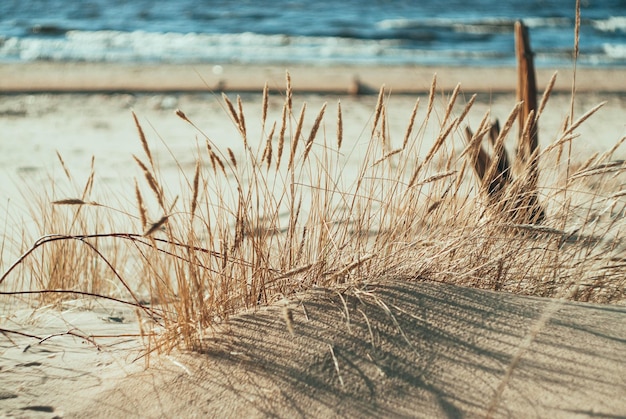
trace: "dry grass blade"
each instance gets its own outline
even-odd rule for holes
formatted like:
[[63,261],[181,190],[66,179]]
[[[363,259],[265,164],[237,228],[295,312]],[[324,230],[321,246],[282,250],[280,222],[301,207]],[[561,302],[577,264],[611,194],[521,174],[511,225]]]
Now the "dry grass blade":
[[455,128],[459,126],[465,119],[472,107],[477,97],[477,94],[474,94],[470,99],[466,105],[460,116],[456,119],[456,126]]
[[429,92],[429,99],[427,108],[427,112],[424,120],[427,121],[429,120],[431,113],[433,109],[435,100],[436,92],[437,81],[437,77],[436,72],[433,76],[433,77]]
[[560,236],[565,236],[569,234],[568,232],[558,229],[546,226],[534,224],[503,224],[499,227],[506,228],[510,228],[528,231]]
[[342,102],[338,101],[337,108],[337,150],[340,150],[342,145],[343,139],[343,123],[342,114],[341,103]]
[[309,154],[323,118],[327,104],[328,103],[324,103],[313,125],[308,138],[305,144],[305,147],[303,161],[306,161]]
[[267,164],[268,168],[268,170],[271,165],[272,159],[272,152],[273,154],[272,145],[273,137],[275,132],[276,126],[276,122],[274,122],[271,130],[266,141],[266,146],[263,154],[262,161],[265,160]]
[[371,138],[374,138],[375,134],[382,112],[384,104],[385,85],[382,85],[380,89],[374,114],[374,120],[371,134]]
[[[226,172],[224,163],[223,162],[219,156],[214,152],[211,152],[211,161],[215,163],[221,169],[222,173],[226,176]],[[234,162],[234,155],[232,155],[231,158]]]
[[89,203],[81,199],[73,199],[69,198],[71,199],[67,199],[57,200],[50,203],[53,205],[89,205]]
[[587,169],[595,162],[597,158],[599,153],[596,152],[591,156],[584,162],[583,162],[577,170],[572,176],[576,176],[578,173],[582,173],[583,172]]
[[292,96],[293,92],[292,88],[290,72],[286,71],[286,100],[287,108],[289,115],[292,115],[293,111],[292,104]]
[[626,196],[626,190],[621,190],[613,194],[609,197],[609,199],[613,199],[620,198]]
[[244,143],[247,147],[247,134],[245,118],[242,101],[240,96],[238,94],[237,99],[238,108],[239,116],[238,118],[239,122],[239,128],[244,141]]
[[538,154],[538,146],[533,149],[529,148],[533,145],[533,141],[530,138],[533,126],[536,126],[534,111],[531,111],[527,116],[522,129],[520,139],[518,152],[526,157],[523,159],[520,158],[520,163],[524,168],[531,172],[537,172],[536,158]]
[[240,129],[241,125],[241,122],[240,122],[238,113],[233,104],[226,94],[222,92],[222,97],[227,106],[230,115],[233,119],[237,127]]
[[231,148],[227,148],[227,152],[232,165],[233,165],[234,168],[237,168],[237,161],[235,157],[235,155],[232,149]]
[[604,153],[603,154],[597,161],[602,162],[610,158],[615,152],[626,140],[626,136],[624,136],[620,138],[620,139],[611,149]]
[[281,127],[278,140],[278,146],[276,162],[276,170],[278,170],[280,165],[283,153],[285,140],[285,136],[287,124],[287,104],[284,104],[282,109],[281,122]]
[[288,168],[292,170],[293,166],[297,147],[301,133],[306,109],[306,103],[303,103],[300,114],[297,124],[296,130],[291,142],[290,159],[289,158]]
[[174,209],[175,208],[178,201],[179,197],[177,194],[169,207],[168,211],[166,212],[169,214],[173,213]]
[[262,108],[262,126],[265,127],[267,118],[267,114],[269,105],[269,92],[268,83],[266,82],[263,89]]
[[385,161],[393,156],[402,152],[404,150],[402,149],[395,149],[397,150],[393,150],[386,154],[382,157],[375,161],[372,165],[373,166],[375,166]]
[[381,121],[381,140],[382,150],[385,154],[390,147],[389,143],[387,123],[387,113],[386,106],[384,106],[382,110]]
[[165,215],[160,219],[156,222],[150,225],[150,226],[143,234],[144,237],[148,237],[150,236],[160,229],[168,220],[169,216]]
[[165,211],[165,207],[163,193],[156,179],[152,174],[145,164],[137,157],[133,155],[134,160],[135,160],[142,170],[147,181],[149,186],[155,195],[162,209]]
[[137,180],[134,180],[135,186],[135,195],[139,212],[141,224],[141,230],[146,232],[147,222],[147,213],[139,187]]
[[449,118],[452,113],[453,108],[460,91],[461,84],[459,82],[455,87],[452,94],[450,98],[445,112],[444,117],[441,123],[441,127],[446,125]]
[[556,159],[557,162],[560,162],[561,160],[564,145],[569,142],[579,137],[579,134],[573,133],[568,134],[564,134],[556,141],[552,143],[543,149],[541,155],[545,155],[555,149],[558,149],[558,153]]
[[557,78],[558,72],[554,72],[544,92],[535,117],[536,123],[539,119],[539,118],[543,112],[550,96],[553,90]]
[[179,109],[178,108],[175,112],[176,115],[183,120],[191,124],[193,124],[192,123],[183,111]]
[[419,106],[420,101],[418,97],[413,108],[405,134],[402,147],[403,151],[406,147],[407,146],[412,133],[415,120]]
[[335,370],[337,374],[338,379],[342,387],[345,385],[343,379],[341,375],[339,364],[332,345],[328,344],[327,343],[332,358]]
[[[515,26],[517,59],[518,65],[518,86],[517,95],[518,101],[523,101],[523,108],[519,116],[520,132],[518,138],[518,156],[522,164],[527,168],[529,175],[525,186],[530,189],[529,199],[526,199],[530,207],[526,212],[526,220],[533,222],[535,220],[541,222],[545,216],[545,212],[537,203],[536,183],[538,175],[538,137],[537,122],[548,95],[544,93],[544,98],[538,112],[536,101],[536,85],[533,60],[527,28],[520,22],[516,22]],[[538,321],[534,324],[522,343],[518,348],[512,360],[507,367],[505,374],[498,386],[489,404],[486,416],[492,418],[500,402],[504,389],[508,386],[513,372],[517,367],[522,357],[531,345],[544,325],[560,306],[559,300],[554,300],[542,314]],[[575,63],[578,53],[578,33],[580,22],[580,2],[577,0],[575,46]],[[573,104],[574,92],[572,92],[572,109],[571,116],[573,119]],[[524,197],[517,197],[518,201],[524,203]],[[563,294],[559,293],[558,297],[562,298]],[[506,123],[503,131],[507,130]],[[567,170],[569,174],[569,163]],[[516,210],[520,209],[518,204]],[[560,161],[560,151],[558,157]],[[533,117],[534,112],[537,116]],[[551,90],[550,86],[547,91]]]
[[439,135],[435,142],[431,148],[428,152],[421,166],[428,164],[439,150],[445,141],[448,137],[451,131],[456,127],[458,120],[454,119]]
[[56,155],[60,163],[67,178],[67,179],[71,181],[72,179],[71,173],[67,167],[61,155],[58,151],[56,151]]
[[454,175],[457,174],[457,170],[451,170],[453,171],[449,171],[433,175],[419,182],[419,185],[422,185],[439,181],[440,180]]
[[90,195],[92,190],[95,177],[95,156],[92,156],[90,168],[90,174],[86,182],[81,195],[82,199],[85,199]]
[[571,124],[571,126],[564,132],[564,136],[572,133],[583,123],[600,109],[608,102],[605,101],[600,103],[588,111]]
[[196,161],[194,176],[192,186],[191,211],[191,219],[193,219],[196,211],[198,199],[199,190],[200,168],[200,160]]
[[[469,127],[466,127],[465,131],[466,149],[462,153],[460,157],[464,157],[465,155],[470,154],[475,151],[476,145],[480,145],[481,144],[483,136],[491,132],[495,125],[489,122],[491,116],[488,110],[483,116],[479,125],[478,129],[475,134],[472,131]],[[498,130],[499,132],[499,125]]]
[[570,180],[574,180],[580,178],[592,176],[597,176],[606,174],[611,173],[620,172],[626,168],[626,162],[622,161],[614,161],[616,162],[611,162],[588,167],[583,166],[574,174],[570,176]]
[[207,154],[209,158],[212,168],[214,173],[217,173],[216,162],[215,164],[214,153],[212,147],[209,141],[207,139],[205,143],[206,144]]
[[518,102],[509,115],[495,143],[502,141],[506,138],[516,119],[519,115],[524,103]]
[[134,111],[131,111],[134,122],[136,127],[138,131],[140,141],[145,154],[148,159],[150,165],[154,170],[154,164],[151,152],[149,147],[147,141],[145,134],[142,128]]
[[563,133],[559,139],[551,144],[543,151],[543,155],[551,151],[556,148],[559,148],[559,154],[557,157],[557,161],[560,161],[562,150],[562,146],[567,143],[578,137],[579,135],[573,132],[583,123],[599,110],[608,102],[605,101],[600,103],[588,111],[567,128],[568,123],[567,120],[564,123],[563,129]]
[[296,255],[296,263],[299,263],[303,256],[307,237],[307,228],[306,225],[303,229],[302,234]]

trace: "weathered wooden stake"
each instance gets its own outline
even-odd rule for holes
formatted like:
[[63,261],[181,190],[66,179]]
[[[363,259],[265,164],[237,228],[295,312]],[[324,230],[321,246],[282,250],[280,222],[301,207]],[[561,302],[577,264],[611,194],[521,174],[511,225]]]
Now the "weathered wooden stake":
[[527,27],[521,21],[515,22],[515,39],[517,63],[517,73],[518,77],[517,90],[517,101],[523,101],[522,109],[518,117],[519,124],[518,143],[518,158],[520,162],[525,165],[529,164],[533,158],[533,154],[537,152],[538,148],[538,128],[536,118],[531,119],[528,127],[524,127],[530,114],[536,115],[537,105],[537,93],[533,54],[530,45],[530,41]]

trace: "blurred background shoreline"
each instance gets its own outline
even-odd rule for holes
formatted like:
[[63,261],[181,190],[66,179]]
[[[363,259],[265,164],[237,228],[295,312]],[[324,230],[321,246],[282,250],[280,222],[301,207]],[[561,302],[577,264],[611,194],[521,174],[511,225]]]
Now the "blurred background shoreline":
[[[571,65],[574,47],[575,5],[556,0],[518,2],[511,0],[444,1],[430,0],[415,2],[404,0],[370,1],[323,1],[309,2],[289,0],[227,1],[192,1],[138,0],[131,2],[99,0],[82,1],[48,0],[7,0],[0,3],[0,63],[65,62],[152,64],[274,65],[377,66],[511,67],[515,65],[513,42],[513,23],[521,19],[529,27],[537,68],[567,67]],[[621,0],[609,0],[601,2],[581,2],[580,52],[578,63],[580,67],[611,68],[626,67],[626,11]]]
[[[537,86],[541,93],[554,73],[558,72],[553,98],[541,125],[547,141],[567,117],[574,78],[572,54],[574,43],[575,7],[556,0],[517,2],[510,0],[447,1],[429,0],[414,2],[404,0],[332,2],[325,0],[315,2],[289,1],[182,1],[149,0],[121,1],[7,0],[0,3],[0,119],[4,127],[3,149],[12,151],[3,162],[5,173],[29,176],[57,164],[55,150],[88,163],[93,152],[106,156],[112,150],[126,150],[127,140],[113,147],[112,138],[136,139],[129,108],[155,123],[156,131],[187,146],[188,138],[180,134],[182,122],[171,112],[177,107],[202,121],[204,108],[223,117],[219,92],[254,94],[246,97],[246,103],[257,103],[266,82],[271,96],[282,99],[286,88],[285,73],[289,71],[294,92],[319,107],[325,101],[332,103],[341,98],[347,112],[354,113],[349,136],[358,139],[375,106],[375,96],[382,85],[393,98],[394,123],[403,131],[416,96],[427,96],[436,73],[438,92],[451,92],[459,83],[465,102],[475,92],[484,110],[491,108],[496,116],[504,117],[514,104],[517,78],[514,54],[514,22],[521,18],[529,27],[537,70]],[[625,132],[622,117],[626,99],[626,58],[614,53],[626,47],[626,13],[619,0],[608,0],[599,4],[582,2],[580,55],[576,75],[577,115],[604,100],[609,101],[602,115],[585,126],[592,132],[603,132],[601,144],[616,140]],[[216,139],[233,128],[229,117],[213,122]]]
[[[469,93],[505,94],[515,93],[517,78],[516,67],[489,69],[474,67],[467,68],[438,66],[349,66],[345,65],[317,66],[292,65],[288,66],[228,64],[224,65],[110,63],[31,62],[14,64],[0,64],[0,90],[3,94],[38,93],[106,93],[198,93],[217,92],[260,93],[266,83],[272,92],[285,92],[286,71],[290,73],[294,92],[306,93],[352,95],[376,94],[383,84],[391,94],[427,94],[436,74],[438,90],[451,91],[460,83],[462,91]],[[576,72],[576,91],[580,93],[609,94],[621,94],[626,92],[625,76],[626,68],[578,68]],[[554,92],[571,93],[574,80],[573,66],[560,68],[537,68],[537,83],[539,91],[543,91],[553,74],[558,73]]]

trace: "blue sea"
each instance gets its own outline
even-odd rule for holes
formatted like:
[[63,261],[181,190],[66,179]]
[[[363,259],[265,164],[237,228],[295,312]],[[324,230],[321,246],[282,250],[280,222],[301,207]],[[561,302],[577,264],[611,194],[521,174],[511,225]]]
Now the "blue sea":
[[[423,0],[419,1],[397,0],[362,1],[356,0],[261,0],[238,1],[212,0],[0,0],[0,62],[65,61],[156,63],[355,64],[400,65],[509,66],[514,64],[513,24],[522,19],[529,28],[536,65],[545,67],[571,64],[574,41],[575,1],[549,0]],[[602,67],[626,66],[626,0],[582,0],[579,65]]]

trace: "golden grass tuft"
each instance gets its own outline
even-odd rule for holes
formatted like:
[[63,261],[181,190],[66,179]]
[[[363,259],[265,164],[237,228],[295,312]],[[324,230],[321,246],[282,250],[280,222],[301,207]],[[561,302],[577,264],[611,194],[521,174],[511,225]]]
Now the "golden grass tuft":
[[[626,205],[622,188],[602,190],[589,185],[590,181],[623,175],[626,167],[609,160],[624,138],[610,150],[576,168],[559,162],[560,146],[575,139],[577,127],[600,108],[592,109],[555,136],[556,140],[539,152],[531,150],[526,157],[541,169],[537,183],[527,169],[514,172],[504,149],[516,124],[526,138],[531,121],[537,121],[550,94],[546,94],[537,111],[530,112],[519,127],[521,105],[516,103],[500,131],[485,114],[474,132],[466,127],[476,96],[463,103],[459,85],[445,100],[439,100],[434,76],[426,108],[418,118],[420,99],[408,114],[408,122],[401,138],[394,138],[386,117],[388,102],[392,100],[381,87],[373,114],[373,126],[357,169],[347,168],[341,148],[349,149],[358,139],[345,137],[342,104],[337,102],[336,138],[327,138],[324,121],[327,116],[326,104],[308,121],[305,102],[294,116],[290,75],[281,112],[272,120],[267,86],[261,97],[262,118],[245,120],[243,99],[238,98],[236,107],[225,95],[225,116],[232,119],[245,145],[238,153],[214,143],[180,109],[175,114],[194,129],[207,150],[195,151],[193,171],[188,178],[181,168],[180,200],[162,180],[136,115],[132,113],[146,157],[134,157],[139,172],[128,208],[92,204],[93,171],[84,184],[75,184],[71,193],[63,194],[57,187],[32,210],[42,237],[0,276],[0,287],[19,290],[62,291],[125,301],[153,320],[153,330],[143,330],[151,349],[166,351],[176,346],[201,349],[206,330],[244,309],[256,308],[313,287],[365,286],[370,279],[395,274],[420,280],[432,280],[501,291],[606,303],[625,301],[626,271],[620,234]],[[262,126],[260,139],[248,138],[254,125]],[[545,214],[540,222],[530,216],[538,205]],[[68,183],[75,180],[60,158]],[[283,153],[289,153],[288,165],[280,164]],[[426,135],[428,125],[435,129],[434,139]],[[290,329],[290,311],[285,311],[285,322]],[[444,115],[435,123],[433,115]]]

